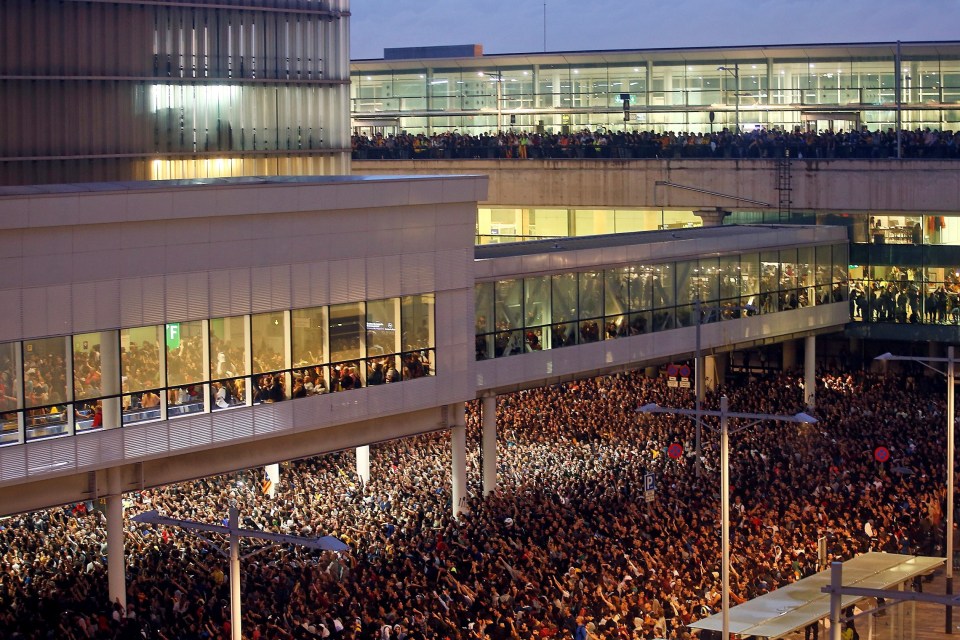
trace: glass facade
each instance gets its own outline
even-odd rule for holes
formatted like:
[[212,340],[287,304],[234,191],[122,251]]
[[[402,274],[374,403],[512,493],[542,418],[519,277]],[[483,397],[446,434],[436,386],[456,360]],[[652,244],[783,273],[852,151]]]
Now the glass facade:
[[121,329],[0,344],[0,445],[102,428],[107,400],[118,403],[122,425],[217,410],[403,381],[435,375],[434,293],[371,301]]
[[832,223],[840,222],[849,225],[852,239],[849,294],[852,318],[855,322],[960,325],[960,225],[957,218],[936,214],[921,214],[915,212],[906,214],[820,216]]
[[475,287],[476,360],[483,360],[680,328],[696,325],[696,300],[701,300],[701,323],[705,323],[843,301],[847,299],[848,246],[844,244],[794,248],[758,253],[749,253],[654,264],[637,264],[607,269],[477,283]]
[[[403,61],[365,61],[352,64],[351,109],[358,132],[363,133],[363,119],[376,117],[381,127],[392,118],[396,131],[432,134],[445,132],[478,133],[500,129],[559,131],[602,128],[705,133],[726,128],[733,129],[739,113],[741,128],[767,127],[846,130],[864,125],[873,130],[895,127],[898,101],[905,128],[951,129],[960,118],[960,46],[948,44],[934,48],[905,43],[900,60],[901,92],[896,93],[896,44],[788,47],[768,49],[737,48],[735,61],[722,49],[713,50],[524,55],[523,64],[511,56],[486,56],[472,60],[457,59],[457,68],[445,67],[443,60]],[[625,115],[622,100],[629,98],[629,111]]]
[[566,237],[572,237],[669,229],[699,227],[703,221],[690,210],[634,209],[507,208],[503,207],[491,208],[479,207],[477,222],[477,245]]

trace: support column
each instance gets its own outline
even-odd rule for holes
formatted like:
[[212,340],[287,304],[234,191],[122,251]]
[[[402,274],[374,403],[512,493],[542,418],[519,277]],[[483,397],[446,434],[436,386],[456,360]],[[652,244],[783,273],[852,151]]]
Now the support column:
[[782,343],[782,371],[787,371],[797,366],[796,341],[794,340],[788,340]]
[[809,336],[805,338],[804,377],[805,403],[807,407],[811,409],[815,407],[816,383],[816,336]]
[[704,368],[705,382],[705,390],[715,391],[718,385],[723,385],[725,382],[725,374],[730,355],[726,353],[720,353],[706,356]]
[[124,548],[123,506],[122,501],[122,482],[119,468],[114,467],[107,470],[107,482],[108,494],[106,498],[107,536],[108,591],[111,604],[119,601],[123,608],[126,609],[125,569]]
[[496,393],[487,393],[482,398],[482,487],[484,496],[496,491],[498,482],[497,473],[497,442],[496,419]]
[[454,517],[458,517],[461,512],[465,510],[466,497],[466,441],[465,408],[464,403],[458,403],[450,406],[452,419],[451,431],[452,467],[452,512]]
[[369,444],[356,448],[356,458],[357,474],[365,486],[369,484],[370,478],[370,449]]
[[115,396],[103,399],[101,403],[102,407],[103,428],[108,429],[120,427],[122,423],[121,398],[121,385],[119,331],[106,331],[99,334],[101,376],[102,386],[101,391],[104,396]]

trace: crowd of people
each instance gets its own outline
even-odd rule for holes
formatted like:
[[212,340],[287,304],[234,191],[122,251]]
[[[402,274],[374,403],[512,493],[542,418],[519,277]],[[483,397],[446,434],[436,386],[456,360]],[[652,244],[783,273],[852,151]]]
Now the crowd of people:
[[[894,129],[871,131],[865,127],[861,129],[812,131],[758,128],[740,133],[726,129],[709,133],[704,132],[583,130],[561,133],[510,131],[470,134],[453,131],[434,134],[359,134],[352,137],[352,158],[385,160],[396,159],[553,158],[605,158],[609,159],[650,158],[782,158],[788,154],[794,159],[812,158],[816,159],[853,158],[875,159],[896,158],[898,154],[898,137]],[[926,129],[901,131],[899,145],[902,158],[949,159],[960,158],[960,132]]]
[[[280,546],[243,561],[244,637],[253,640],[399,640],[690,639],[689,623],[716,610],[721,599],[717,440],[706,432],[702,475],[695,472],[692,423],[686,418],[638,413],[637,408],[648,401],[677,407],[693,404],[688,390],[669,388],[662,380],[627,372],[498,397],[498,491],[480,496],[479,405],[471,402],[467,411],[469,500],[460,519],[452,519],[449,436],[443,432],[372,446],[370,482],[361,483],[352,451],[285,464],[276,496],[263,494],[260,471],[246,472],[131,493],[125,499],[127,516],[152,508],[177,518],[219,523],[235,503],[245,526],[306,536],[335,535],[351,547],[341,555]],[[823,372],[818,376],[816,425],[758,425],[739,433],[732,443],[732,603],[739,603],[815,572],[818,537],[827,537],[829,558],[845,559],[866,551],[942,553],[944,484],[942,381],[933,378]],[[228,564],[206,541],[175,529],[126,525],[127,608],[108,603],[104,519],[94,504],[80,504],[0,520],[0,636],[11,640],[137,638],[168,640],[229,639]],[[722,392],[736,411],[792,414],[802,408],[802,375],[790,373],[730,383],[709,394],[705,404],[715,408]],[[644,501],[644,474],[659,475],[655,502]],[[879,465],[872,454],[879,444],[890,448],[892,461]],[[665,454],[674,442],[685,448],[680,460]]]

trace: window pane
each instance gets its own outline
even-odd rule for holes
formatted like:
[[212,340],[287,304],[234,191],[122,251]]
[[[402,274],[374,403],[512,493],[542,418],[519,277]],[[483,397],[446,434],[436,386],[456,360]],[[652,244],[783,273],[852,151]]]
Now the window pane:
[[310,365],[323,364],[327,362],[326,354],[327,310],[325,306],[295,310],[291,311],[293,365],[298,367]]
[[652,290],[654,275],[654,271],[652,267],[646,266],[638,266],[631,269],[631,276],[629,292],[630,294],[630,311],[637,311],[648,310],[652,308]]
[[18,374],[19,368],[17,364],[20,345],[17,341],[9,343],[0,343],[0,444],[17,442],[19,425],[16,410],[22,406],[21,399],[21,386]]
[[738,304],[737,300],[740,294],[740,256],[735,255],[721,258],[719,264],[719,299],[724,300],[735,300],[734,304]]
[[[365,355],[363,351],[364,333],[364,304],[358,302],[329,306],[329,318],[330,362],[340,362],[348,360],[357,360]],[[358,372],[355,378],[359,379]]]
[[560,274],[552,276],[552,320],[558,324],[578,319],[577,290],[577,279],[576,274],[570,273],[566,274]]
[[524,304],[525,322],[527,327],[537,327],[551,323],[550,298],[550,276],[539,276],[524,279]]
[[652,291],[654,308],[661,308],[672,307],[675,303],[674,272],[673,263],[654,265],[653,270]]
[[476,333],[481,334],[490,332],[494,330],[494,320],[493,297],[494,283],[490,282],[480,283],[475,285],[475,303]]
[[63,337],[41,339],[25,341],[23,361],[25,406],[29,408],[63,403],[69,401],[67,394],[67,365],[66,361],[67,339]]
[[[167,357],[167,380],[169,386],[191,385],[205,381],[204,350],[204,333],[202,320],[179,323],[170,323],[165,326],[165,338]],[[191,391],[191,396],[196,394]]]
[[347,391],[362,388],[364,385],[361,375],[362,362],[358,359],[353,361],[345,362],[331,366],[331,391]]
[[435,347],[434,305],[435,299],[433,294],[420,294],[422,295],[406,296],[402,298],[402,313],[403,351],[409,351]]
[[[590,272],[583,272],[578,274],[579,290],[579,316],[581,319],[596,318],[603,316],[603,271],[592,271]],[[596,340],[588,340],[592,342]]]
[[495,297],[496,329],[499,331],[507,329],[517,329],[523,327],[522,280],[504,280],[496,282],[495,291]]
[[631,271],[629,267],[609,269],[605,270],[605,294],[604,313],[607,317],[626,313],[628,309],[629,272]]
[[719,299],[719,282],[720,264],[718,258],[704,258],[699,261],[698,272],[698,289],[701,301],[705,303],[712,308],[716,306],[715,302]]
[[687,305],[695,300],[700,292],[698,286],[699,283],[696,277],[697,262],[693,261],[682,261],[676,263],[676,277],[677,305]]
[[11,411],[22,407],[20,380],[18,376],[18,352],[20,345],[17,341],[7,343],[0,343],[0,412]]
[[403,380],[425,377],[433,375],[432,364],[432,350],[422,350],[403,355]]
[[252,361],[253,373],[269,372],[282,370],[286,368],[285,347],[285,321],[283,312],[273,312],[269,313],[256,314],[251,317],[252,349]]
[[121,330],[120,340],[121,356],[122,392],[126,394],[162,387],[161,378],[161,361],[163,333],[163,325],[141,327]]
[[[216,380],[239,377],[248,374],[247,365],[247,348],[246,321],[244,315],[224,318],[214,318],[209,321],[210,341],[210,378]],[[239,391],[231,385],[226,385],[224,390],[227,395]]]
[[[373,301],[366,303],[366,332],[367,348],[369,356],[377,356],[398,353],[400,349],[399,340],[400,301],[399,297],[390,299]],[[407,320],[406,314],[403,320]],[[404,337],[408,336],[404,331]]]

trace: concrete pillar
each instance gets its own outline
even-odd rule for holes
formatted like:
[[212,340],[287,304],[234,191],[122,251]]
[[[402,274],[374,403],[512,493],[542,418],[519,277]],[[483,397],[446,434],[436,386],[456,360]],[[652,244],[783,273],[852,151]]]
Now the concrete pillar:
[[804,376],[805,403],[807,408],[811,409],[815,407],[816,384],[816,336],[807,336],[805,339]]
[[99,334],[102,392],[103,396],[116,396],[102,400],[103,429],[110,429],[122,426],[121,391],[121,385],[119,331],[106,331]]
[[716,390],[717,386],[725,384],[725,374],[729,359],[729,353],[719,353],[705,357],[704,373],[705,377],[704,383],[705,389],[712,391]]
[[482,489],[485,496],[495,491],[498,483],[497,472],[497,442],[496,419],[496,395],[492,393],[482,396]]
[[797,366],[797,346],[795,340],[788,340],[782,343],[782,370],[785,371],[791,370]]
[[704,209],[694,210],[693,214],[701,218],[702,227],[709,227],[722,226],[725,218],[731,214],[731,212],[718,207],[711,209]]
[[463,402],[451,405],[452,422],[451,429],[452,468],[452,511],[455,518],[465,509],[466,497],[466,441],[465,408]]
[[369,445],[366,445],[356,448],[356,456],[357,474],[365,486],[370,482],[370,449]]
[[107,470],[107,484],[108,494],[106,498],[107,536],[108,591],[111,604],[118,601],[126,609],[123,511],[122,496],[122,483],[120,469],[115,467]]

